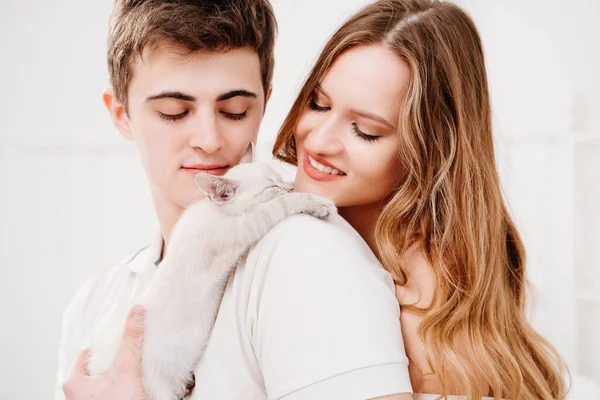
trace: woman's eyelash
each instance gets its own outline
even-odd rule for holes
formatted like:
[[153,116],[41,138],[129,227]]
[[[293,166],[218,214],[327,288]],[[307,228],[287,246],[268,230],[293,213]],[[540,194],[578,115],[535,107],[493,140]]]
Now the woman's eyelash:
[[364,140],[371,142],[375,141],[380,138],[378,137],[380,136],[375,136],[367,134],[361,131],[358,127],[356,123],[353,123],[353,131],[355,135]]
[[185,110],[184,112],[177,114],[167,114],[160,112],[159,113],[160,118],[164,119],[168,121],[176,121],[181,119],[185,117],[189,112],[189,110]]
[[319,106],[316,102],[314,98],[314,96],[312,96],[309,103],[309,107],[313,110],[321,112],[329,111],[330,109],[330,107],[325,107]]
[[[380,138],[378,136],[370,135],[363,132],[359,129],[356,123],[353,123],[353,131],[355,135],[364,140],[371,142],[375,141]],[[332,108],[328,107],[323,107],[318,105],[315,100],[314,96],[312,96],[309,103],[309,107],[313,110],[321,112],[329,111]]]
[[221,113],[227,118],[236,121],[242,120],[246,117],[247,113],[247,111],[242,112],[244,113],[239,113],[239,114],[223,112]]

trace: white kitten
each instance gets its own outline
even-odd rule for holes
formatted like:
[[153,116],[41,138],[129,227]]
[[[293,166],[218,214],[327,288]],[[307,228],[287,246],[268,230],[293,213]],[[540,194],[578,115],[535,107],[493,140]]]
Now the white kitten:
[[[311,194],[294,192],[291,185],[284,182],[272,168],[263,163],[239,164],[223,177],[201,174],[196,175],[196,183],[208,198],[192,205],[183,214],[172,233],[167,254],[138,303],[146,307],[146,315],[143,351],[143,377],[147,398],[151,400],[176,400],[182,398],[194,367],[200,359],[211,332],[228,278],[243,255],[272,228],[287,217],[301,213],[311,214],[319,218],[327,218],[336,211],[332,201]],[[120,336],[116,335],[109,340],[105,340],[104,348],[95,347],[88,366],[90,373],[104,372],[112,365],[118,346]]]

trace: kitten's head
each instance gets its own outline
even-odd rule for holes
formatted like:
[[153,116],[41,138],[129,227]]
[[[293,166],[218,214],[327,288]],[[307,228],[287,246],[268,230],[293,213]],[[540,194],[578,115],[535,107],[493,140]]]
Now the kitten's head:
[[221,177],[203,173],[199,173],[195,177],[196,184],[209,200],[218,205],[239,205],[243,206],[268,201],[293,190],[292,184],[285,182],[277,172],[266,163],[256,162],[252,163],[241,164],[229,170],[226,175]]

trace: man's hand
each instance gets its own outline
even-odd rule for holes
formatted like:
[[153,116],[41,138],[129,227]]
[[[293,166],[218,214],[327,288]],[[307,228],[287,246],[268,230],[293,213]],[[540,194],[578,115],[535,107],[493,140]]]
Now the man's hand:
[[141,365],[142,345],[144,325],[144,309],[140,306],[134,306],[127,317],[123,339],[113,365],[109,371],[100,375],[90,376],[87,370],[87,361],[90,355],[90,349],[83,350],[77,358],[71,368],[66,381],[62,386],[67,400],[146,400],[142,378]]

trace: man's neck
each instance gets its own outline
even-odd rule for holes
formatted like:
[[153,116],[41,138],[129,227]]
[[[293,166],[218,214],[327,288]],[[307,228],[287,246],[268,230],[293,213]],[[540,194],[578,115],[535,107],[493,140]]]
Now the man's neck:
[[162,198],[158,196],[153,196],[154,200],[155,209],[158,219],[163,240],[161,255],[160,259],[163,259],[166,253],[172,232],[176,224],[184,210],[181,208],[167,202]]

